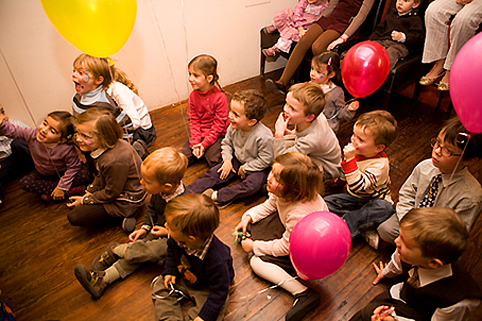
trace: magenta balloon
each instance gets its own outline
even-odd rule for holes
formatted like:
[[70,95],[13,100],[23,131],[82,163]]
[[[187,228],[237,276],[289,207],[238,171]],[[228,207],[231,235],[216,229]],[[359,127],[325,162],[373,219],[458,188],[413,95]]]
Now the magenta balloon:
[[340,217],[330,212],[322,211],[309,214],[297,223],[290,236],[290,258],[299,277],[305,280],[313,280],[323,278],[337,271],[344,263],[348,257],[351,246],[351,236],[347,225]]
[[390,64],[387,51],[379,43],[372,41],[365,41],[357,44],[348,50],[343,60],[341,71],[343,83],[350,94],[357,98],[368,96],[377,90],[384,82],[388,75],[390,68]]
[[479,33],[467,42],[459,51],[451,67],[449,83],[450,83],[450,95],[455,110],[459,118],[466,129],[473,133],[482,133],[482,92],[481,88],[482,78],[482,61],[481,57],[482,47],[482,33]]

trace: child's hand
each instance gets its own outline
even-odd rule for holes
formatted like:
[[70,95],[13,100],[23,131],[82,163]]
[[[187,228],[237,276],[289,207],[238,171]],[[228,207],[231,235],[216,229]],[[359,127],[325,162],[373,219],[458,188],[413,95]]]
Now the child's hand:
[[165,275],[164,278],[164,285],[166,289],[170,289],[170,284],[175,285],[176,277],[177,276],[171,275]]
[[466,5],[472,2],[474,0],[457,0],[455,1],[457,4]]
[[51,197],[55,200],[61,200],[65,199],[65,192],[62,190],[58,188],[55,188],[51,194]]
[[192,321],[205,321],[203,319],[198,316]]
[[80,196],[73,196],[69,197],[69,201],[66,206],[72,209],[80,205],[81,205],[82,199],[84,197]]
[[299,32],[299,36],[300,38],[304,36],[306,33],[308,31],[301,26],[297,28],[298,32]]
[[9,120],[9,118],[7,114],[6,114],[4,109],[2,105],[0,103],[0,124],[4,121],[8,122]]
[[243,250],[247,253],[253,252],[254,242],[252,239],[246,238],[248,239],[243,240],[241,243]]
[[350,111],[356,111],[359,107],[359,103],[358,101],[354,101],[348,105],[347,110]]
[[348,161],[354,158],[356,154],[356,149],[353,145],[352,143],[348,143],[344,148],[343,150],[344,156],[346,161]]
[[199,159],[201,157],[202,157],[205,151],[205,150],[204,146],[200,143],[193,146],[192,151],[193,155]]
[[405,42],[403,41],[404,39],[404,34],[398,31],[394,31],[396,30],[392,31],[391,36],[393,41],[401,42]]
[[372,315],[371,317],[371,321],[382,321],[380,320],[389,321],[395,321],[391,314],[384,314],[383,316],[383,312],[384,312],[391,308],[387,306],[379,306],[374,310]]
[[238,177],[239,175],[241,179],[245,179],[246,177],[246,175],[244,171],[243,166],[240,166],[238,170]]
[[147,233],[148,232],[144,229],[142,228],[137,230],[136,230],[129,235],[129,241],[133,242],[139,239],[140,238],[144,237]]
[[233,169],[232,163],[231,160],[227,159],[225,161],[224,159],[222,166],[219,168],[218,173],[221,172],[220,177],[223,180],[227,178],[231,171],[232,171],[235,173],[236,173]]
[[282,138],[285,134],[287,131],[287,129],[290,118],[283,110],[279,115],[276,121],[275,126],[275,138]]
[[168,234],[168,230],[164,227],[156,225],[151,229],[150,233],[154,235],[160,237],[167,236]]
[[374,285],[378,284],[380,280],[384,278],[383,269],[387,266],[386,262],[385,265],[381,260],[379,263],[379,267],[376,263],[372,263],[373,266],[377,274],[377,277],[373,282]]
[[248,225],[251,221],[251,217],[250,215],[246,215],[241,221],[235,228],[235,232],[236,231],[242,230],[243,233],[246,233],[246,230]]

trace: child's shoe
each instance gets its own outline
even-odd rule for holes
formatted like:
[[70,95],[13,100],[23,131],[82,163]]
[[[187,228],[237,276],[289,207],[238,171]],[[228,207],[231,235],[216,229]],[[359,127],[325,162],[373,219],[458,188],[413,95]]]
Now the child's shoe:
[[134,217],[127,217],[129,218],[124,218],[122,225],[122,229],[128,234],[132,233],[134,231],[136,224],[136,218]]
[[52,202],[53,200],[51,196],[52,195],[46,194],[41,194],[40,196],[42,200],[45,204],[48,204]]
[[360,234],[364,237],[366,241],[373,249],[377,250],[379,246],[379,236],[377,231],[375,230],[367,230]]
[[69,191],[68,193],[70,196],[75,195],[84,195],[85,193],[85,191],[83,187],[81,186],[75,186],[77,187],[72,187]]
[[132,145],[143,161],[150,153],[148,149],[147,145],[143,140],[139,139],[132,144]]
[[321,298],[320,294],[314,290],[309,287],[307,290],[294,296],[294,301],[293,306],[288,312],[286,316],[286,321],[298,321],[302,320],[305,315],[315,307],[319,302]]
[[201,194],[213,200],[212,198],[212,194],[213,195],[215,191],[211,188],[210,188],[206,190]]
[[103,271],[114,264],[119,258],[113,251],[120,243],[116,242],[113,242],[100,254],[92,261],[91,265],[91,269],[94,271]]
[[262,49],[262,53],[267,57],[275,57],[280,51],[276,46],[272,46],[271,48],[266,49]]
[[262,32],[266,34],[270,34],[273,33],[276,29],[277,28],[273,25],[268,25],[270,26],[266,26],[262,28]]
[[101,297],[104,290],[107,285],[102,278],[106,275],[104,271],[97,272],[91,271],[83,265],[80,264],[75,267],[74,272],[75,276],[79,282],[84,288],[88,292],[89,292],[94,299],[98,299]]

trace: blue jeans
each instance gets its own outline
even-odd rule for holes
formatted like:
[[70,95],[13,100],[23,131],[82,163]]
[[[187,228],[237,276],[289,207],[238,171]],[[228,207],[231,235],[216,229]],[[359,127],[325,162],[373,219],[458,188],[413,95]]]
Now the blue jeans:
[[327,195],[324,199],[330,211],[342,217],[346,222],[349,228],[352,237],[353,237],[369,228],[386,220],[393,214],[393,207],[391,203],[382,199],[364,199],[353,196],[347,193]]

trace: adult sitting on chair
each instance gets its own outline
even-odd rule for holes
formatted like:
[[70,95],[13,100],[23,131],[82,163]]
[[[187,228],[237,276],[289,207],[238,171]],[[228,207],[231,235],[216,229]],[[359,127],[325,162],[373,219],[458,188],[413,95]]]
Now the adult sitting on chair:
[[[420,85],[433,85],[440,77],[444,76],[437,85],[437,89],[443,91],[449,91],[449,77],[451,66],[457,53],[468,40],[474,36],[482,20],[482,0],[438,0],[432,2],[427,9],[425,16],[426,30],[426,35],[422,63],[430,63],[435,62],[428,74],[427,74],[420,79]],[[448,35],[449,27],[448,23],[453,14],[455,16],[450,25],[450,35]]]
[[285,93],[290,80],[303,60],[305,55],[311,47],[313,55],[317,55],[327,50],[331,50],[339,44],[344,42],[354,34],[365,20],[375,0],[332,0],[325,12],[331,12],[330,7],[336,6],[328,17],[324,15],[311,26],[295,47],[289,59],[281,77],[278,81],[266,80],[267,87],[276,92]]

